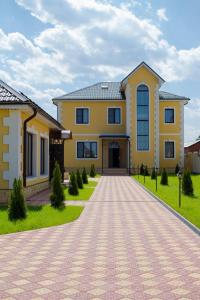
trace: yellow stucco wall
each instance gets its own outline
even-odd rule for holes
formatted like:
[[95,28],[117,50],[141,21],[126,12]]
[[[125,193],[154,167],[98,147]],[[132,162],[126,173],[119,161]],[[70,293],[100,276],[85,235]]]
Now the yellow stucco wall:
[[[131,125],[131,154],[132,166],[136,167],[142,163],[150,167],[154,167],[154,110],[155,92],[158,85],[158,79],[148,70],[144,67],[139,68],[133,75],[128,78],[128,84],[130,89],[131,111],[131,119],[130,117]],[[149,151],[137,151],[137,134],[136,130],[137,126],[137,88],[140,84],[144,84],[148,86],[149,90],[149,107],[150,111],[149,112],[150,116],[149,123]]]
[[[183,130],[181,127],[182,109],[183,101],[159,101],[158,99],[159,79],[150,71],[146,67],[142,67],[128,77],[126,89],[129,91],[130,103],[130,131],[131,157],[132,167],[136,167],[142,163],[146,165],[150,168],[155,166],[156,162],[156,140],[157,140],[159,151],[158,159],[160,168],[174,168],[177,163],[180,163],[181,158],[180,155],[183,149],[183,142],[181,145],[181,135],[183,134]],[[73,134],[73,139],[65,142],[65,168],[74,168],[89,167],[93,162],[97,168],[101,168],[102,160],[102,148],[101,139],[98,138],[99,134],[126,134],[126,112],[127,98],[126,101],[60,101],[58,104],[58,109],[60,116],[60,121],[64,127],[71,130]],[[140,84],[144,84],[148,86],[149,90],[150,126],[149,125],[150,137],[150,146],[149,151],[137,151],[137,114],[137,101],[137,88]],[[98,141],[98,159],[76,159],[76,144],[78,140],[91,141]],[[107,107],[122,107],[122,125],[107,125]],[[87,125],[75,125],[75,112],[77,107],[88,107],[90,112],[90,123]],[[164,159],[164,141],[166,140],[175,141],[175,159]],[[175,124],[164,124],[164,108],[175,108]],[[156,115],[155,110],[157,106],[157,114],[159,118],[158,123],[158,131],[156,134]]]
[[[27,127],[27,131],[32,130],[36,131],[37,133],[38,138],[37,147],[37,158],[38,156],[37,163],[37,173],[40,174],[40,136],[41,134],[45,134],[49,136],[49,127],[45,121],[38,120],[37,117],[28,122]],[[36,178],[27,178],[27,187],[33,185],[40,183],[41,183],[48,180],[48,176],[40,176],[40,175]],[[25,122],[23,121],[31,115],[26,112],[22,112],[22,121]],[[23,165],[21,167],[23,170]],[[21,161],[23,162],[23,158]]]
[[7,109],[3,110],[0,110],[0,189],[8,189],[8,181],[3,179],[3,172],[7,170],[8,170],[9,167],[8,162],[3,162],[3,153],[7,153],[9,150],[8,145],[3,144],[3,136],[8,134],[9,132],[9,131],[8,127],[4,126],[3,122],[4,118],[8,117],[9,115],[9,110],[5,110]]
[[[160,166],[163,168],[174,168],[176,164],[180,165],[181,141],[181,111],[182,101],[160,101],[160,111],[159,109],[160,115]],[[175,149],[175,157],[171,159],[167,158],[164,157],[164,150],[165,152],[164,145],[165,141],[174,141]],[[174,108],[174,123],[170,124],[165,124],[164,114],[165,112],[165,108]]]

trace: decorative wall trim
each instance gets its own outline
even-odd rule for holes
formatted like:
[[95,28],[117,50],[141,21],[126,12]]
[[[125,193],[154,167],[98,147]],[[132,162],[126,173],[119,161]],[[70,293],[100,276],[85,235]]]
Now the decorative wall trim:
[[4,136],[3,138],[3,142],[9,146],[9,152],[7,153],[3,153],[3,161],[9,163],[9,169],[3,172],[3,178],[9,182],[9,188],[12,188],[13,182],[15,178],[19,178],[22,174],[21,173],[20,165],[21,167],[21,146],[22,142],[21,131],[22,126],[21,121],[21,115],[20,111],[14,110],[9,112],[9,117],[5,117],[3,121],[4,126],[10,127],[9,128],[9,134]]
[[163,136],[180,136],[180,133],[161,133],[158,135]]
[[160,164],[159,157],[160,159],[160,153],[159,148],[160,150],[159,132],[159,124],[160,120],[159,111],[160,107],[159,106],[159,86],[157,83],[155,90],[154,108],[154,163],[157,168],[159,168]]
[[[131,137],[131,140],[133,140],[131,136],[131,118],[132,114],[131,105],[131,88],[129,84],[127,84],[126,87],[125,91],[126,99],[126,134]],[[129,165],[131,169],[132,165],[132,147],[133,147],[131,143],[130,144],[129,151],[131,152],[128,154],[128,158],[130,159]]]
[[184,103],[181,103],[180,108],[181,112],[180,110],[180,159],[179,163],[181,168],[185,167],[184,166]]

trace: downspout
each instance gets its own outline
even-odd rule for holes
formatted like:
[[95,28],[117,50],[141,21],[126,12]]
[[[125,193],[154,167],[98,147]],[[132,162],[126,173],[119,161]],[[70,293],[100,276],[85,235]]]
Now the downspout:
[[27,123],[35,117],[37,113],[37,111],[34,107],[33,110],[34,111],[32,115],[26,119],[25,120],[23,126],[23,187],[26,187],[26,139],[27,127]]

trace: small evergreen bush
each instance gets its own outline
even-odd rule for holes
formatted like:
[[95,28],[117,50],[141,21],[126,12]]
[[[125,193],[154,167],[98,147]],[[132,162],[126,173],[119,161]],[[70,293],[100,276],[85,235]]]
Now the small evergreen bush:
[[165,169],[165,167],[162,171],[161,175],[161,179],[160,184],[163,185],[168,185],[168,175]]
[[64,190],[62,184],[62,175],[61,173],[59,164],[56,161],[55,166],[53,172],[53,177],[51,183],[52,193],[50,196],[51,206],[55,208],[59,208],[63,206],[64,204],[65,197],[64,194]]
[[88,184],[88,179],[86,171],[86,170],[84,167],[82,174],[82,178],[83,184]]
[[8,216],[9,220],[14,221],[20,219],[25,219],[27,215],[27,211],[25,201],[23,192],[22,183],[21,179],[16,179],[15,177],[13,184],[13,191],[12,189],[10,200],[8,212]]
[[140,167],[140,175],[144,175],[144,167],[143,162]]
[[95,165],[93,163],[91,166],[90,173],[90,177],[95,177],[96,175]]
[[149,176],[149,174],[148,167],[146,165],[144,168],[144,174],[145,176]]
[[76,177],[73,171],[70,175],[70,179],[68,191],[70,195],[78,195],[79,193],[77,181]]
[[151,177],[152,180],[155,180],[156,178],[156,173],[155,166],[152,170]]
[[79,170],[77,170],[76,175],[77,184],[79,189],[83,189],[83,183],[82,178],[80,174]]
[[194,188],[193,190],[193,185],[190,172],[189,171],[185,171],[183,175],[182,184],[182,190],[184,194],[189,196],[193,196]]
[[179,173],[180,169],[179,165],[177,164],[176,163],[175,171],[175,175],[177,175]]

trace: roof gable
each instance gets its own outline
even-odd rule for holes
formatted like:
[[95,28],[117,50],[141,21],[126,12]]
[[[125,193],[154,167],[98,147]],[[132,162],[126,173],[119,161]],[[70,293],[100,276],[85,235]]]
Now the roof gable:
[[123,86],[127,84],[127,82],[128,78],[138,71],[140,68],[144,67],[154,75],[159,81],[160,85],[164,83],[165,81],[162,77],[155,72],[150,66],[143,61],[144,62],[142,62],[125,77],[121,82],[121,86]]

